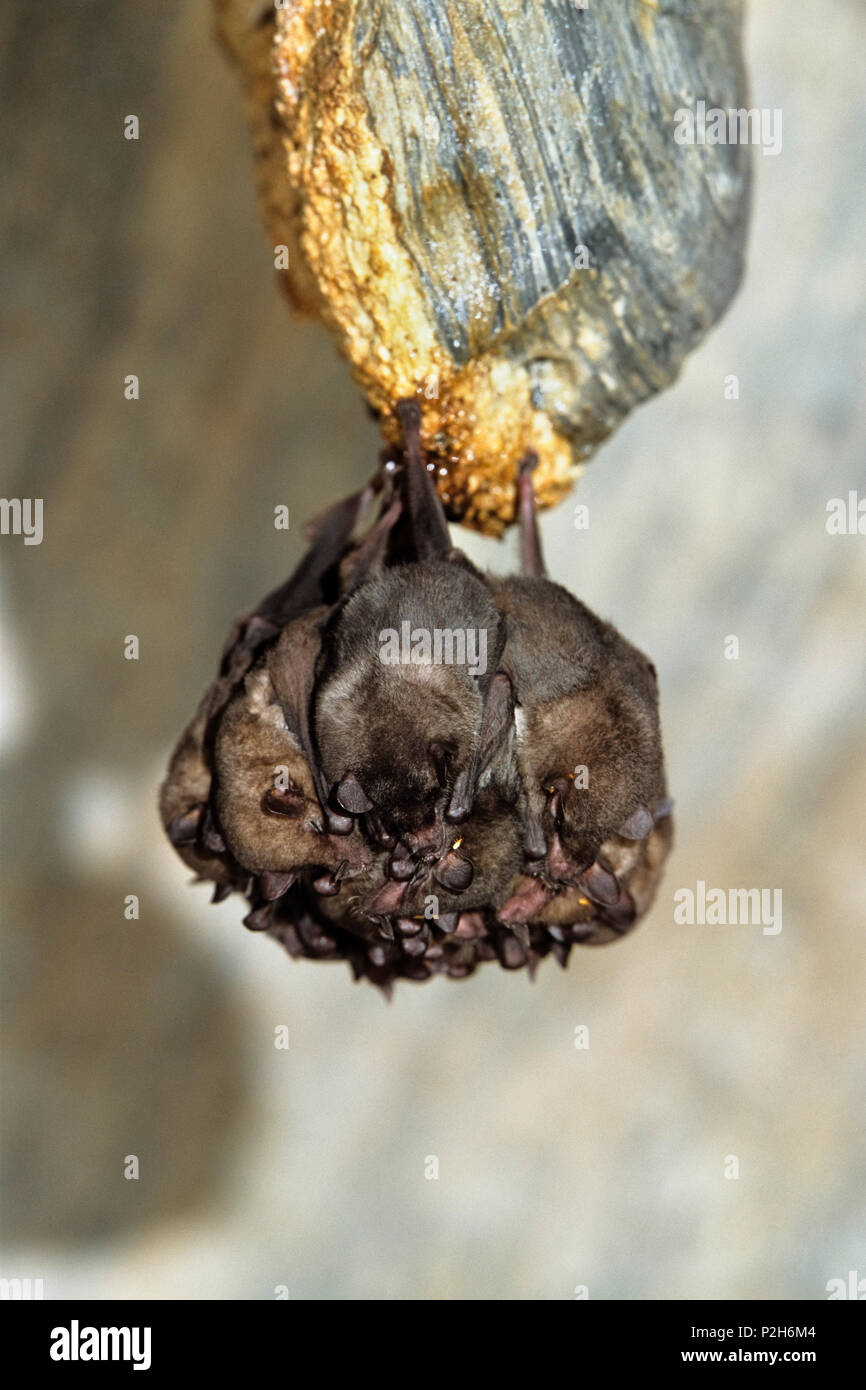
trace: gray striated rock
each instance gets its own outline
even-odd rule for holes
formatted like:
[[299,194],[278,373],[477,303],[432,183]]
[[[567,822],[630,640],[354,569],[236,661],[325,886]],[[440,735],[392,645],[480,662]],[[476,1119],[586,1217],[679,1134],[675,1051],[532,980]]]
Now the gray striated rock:
[[625,0],[579,9],[573,0],[450,0],[381,0],[356,7],[353,35],[359,75],[373,129],[390,157],[400,237],[423,284],[441,345],[460,366],[495,347],[528,372],[534,401],[585,454],[640,401],[672,382],[686,355],[725,309],[741,279],[749,190],[749,151],[742,145],[679,145],[674,140],[675,112],[703,98],[709,107],[736,108],[745,103],[740,37],[742,4],[701,0],[660,5]]
[[235,0],[220,0],[223,33],[246,71],[266,214],[274,239],[292,248],[286,277],[294,300],[328,320],[392,443],[398,440],[392,412],[397,400],[416,393],[423,407],[423,441],[451,516],[492,532],[513,519],[515,463],[530,446],[540,457],[535,486],[542,506],[557,500],[570,486],[578,466],[637,404],[673,382],[686,356],[725,310],[741,279],[749,200],[748,145],[676,142],[677,112],[698,105],[735,111],[746,104],[741,44],[742,0],[606,0],[581,9],[574,0],[335,0],[323,7],[304,0],[250,28],[250,13]]

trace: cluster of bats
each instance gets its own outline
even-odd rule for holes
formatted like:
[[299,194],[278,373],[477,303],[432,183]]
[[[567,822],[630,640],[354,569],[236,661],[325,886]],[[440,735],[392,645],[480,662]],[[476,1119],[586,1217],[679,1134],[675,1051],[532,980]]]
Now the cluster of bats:
[[[671,840],[655,668],[642,654],[544,573],[532,483],[533,455],[520,462],[518,482],[522,575],[505,578],[482,573],[451,542],[444,512],[420,448],[418,406],[408,400],[398,407],[404,447],[388,455],[367,488],[335,505],[309,528],[311,547],[291,578],[233,628],[216,678],[175,750],[161,794],[161,814],[168,837],[198,878],[215,882],[215,902],[239,891],[249,902],[245,926],[274,935],[293,956],[348,961],[355,974],[388,989],[395,978],[466,977],[486,960],[530,970],[551,951],[564,966],[573,944],[602,944],[626,933],[651,905]],[[382,661],[382,634],[409,622],[413,631],[473,632],[487,661]]]

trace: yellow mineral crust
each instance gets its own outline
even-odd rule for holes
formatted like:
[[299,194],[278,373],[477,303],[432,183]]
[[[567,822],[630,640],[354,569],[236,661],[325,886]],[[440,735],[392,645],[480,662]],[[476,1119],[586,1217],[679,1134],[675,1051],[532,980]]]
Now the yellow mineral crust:
[[438,488],[451,516],[481,531],[498,535],[514,517],[516,464],[527,448],[537,451],[536,493],[541,506],[551,505],[567,492],[576,474],[568,441],[555,432],[547,415],[531,406],[531,386],[524,368],[493,351],[457,366],[437,338],[432,313],[417,271],[399,237],[388,152],[375,138],[355,69],[352,40],[356,0],[294,0],[274,10],[275,22],[255,24],[256,8],[246,0],[218,0],[221,33],[244,72],[257,156],[263,216],[275,244],[288,246],[287,290],[295,306],[318,315],[331,327],[389,441],[399,442],[394,407],[399,400],[414,395],[422,408],[422,440],[436,471]]

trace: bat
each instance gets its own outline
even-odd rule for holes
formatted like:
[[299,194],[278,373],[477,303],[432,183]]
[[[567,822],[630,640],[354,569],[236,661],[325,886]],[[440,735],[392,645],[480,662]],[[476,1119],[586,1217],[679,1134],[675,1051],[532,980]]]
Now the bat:
[[[502,620],[485,583],[460,565],[433,560],[387,569],[358,589],[341,609],[333,628],[325,634],[323,664],[315,702],[315,730],[321,765],[338,803],[350,813],[375,810],[399,835],[438,818],[463,819],[467,813],[462,797],[475,767],[485,703],[491,679],[488,661],[501,645]],[[434,661],[437,633],[443,655],[454,655],[462,638],[463,661]],[[467,647],[476,657],[474,669],[466,657]]]
[[642,840],[650,825],[642,811],[664,797],[664,764],[658,710],[657,678],[652,664],[614,629],[545,575],[532,495],[531,458],[521,464],[519,505],[524,576],[490,581],[506,619],[508,637],[500,664],[512,682],[519,709],[518,761],[527,797],[527,851],[557,867],[563,852],[580,867],[587,867],[607,837],[623,828]]
[[408,554],[412,561],[381,569],[346,600],[325,636],[315,704],[315,728],[321,766],[336,805],[354,815],[372,811],[396,836],[447,820],[455,824],[468,819],[477,782],[485,708],[505,637],[503,622],[484,579],[452,545],[442,505],[419,451],[419,410],[413,401],[398,407],[406,439],[403,527],[395,535],[396,559]]
[[[525,795],[524,845],[533,873],[523,876],[498,916],[508,924],[534,920],[553,926],[582,926],[601,914],[614,935],[631,925],[651,905],[650,882],[658,851],[663,861],[670,844],[670,802],[667,798],[655,668],[634,646],[545,574],[532,489],[533,455],[521,462],[518,489],[523,576],[490,582],[506,618],[508,636],[501,663],[513,686],[517,703],[517,759]],[[611,939],[588,930],[576,940]]]
[[531,454],[521,462],[517,480],[523,574],[505,579],[481,573],[451,541],[445,514],[420,449],[418,406],[404,401],[397,409],[405,447],[387,456],[367,487],[329,509],[309,528],[310,548],[292,576],[232,630],[215,680],[175,750],[161,795],[162,821],[178,853],[199,877],[214,882],[217,901],[235,891],[247,898],[246,926],[275,936],[294,957],[348,961],[354,973],[389,991],[394,978],[464,977],[487,961],[531,970],[550,952],[564,965],[574,944],[600,944],[629,930],[651,903],[671,837],[654,670],[646,658],[545,574],[536,520]]
[[216,883],[214,901],[220,901],[234,890],[249,890],[252,869],[235,860],[223,836],[216,811],[215,746],[224,715],[257,659],[294,620],[302,619],[314,608],[338,597],[340,586],[339,567],[356,526],[378,492],[389,494],[386,474],[380,471],[365,489],[335,504],[308,526],[312,546],[287,581],[267,595],[250,614],[235,623],[223,648],[218,673],[174,749],[159,797],[160,816],[167,836],[184,862],[201,878]]

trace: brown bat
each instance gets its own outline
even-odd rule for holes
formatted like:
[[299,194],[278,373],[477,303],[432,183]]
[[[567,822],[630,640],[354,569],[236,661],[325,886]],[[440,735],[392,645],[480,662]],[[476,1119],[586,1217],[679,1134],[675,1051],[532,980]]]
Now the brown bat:
[[[247,927],[270,932],[294,955],[348,961],[354,971],[387,989],[397,975],[419,980],[439,972],[460,979],[486,961],[531,969],[551,950],[564,965],[573,944],[609,941],[630,928],[651,901],[670,839],[654,672],[649,663],[614,630],[543,574],[529,457],[520,471],[519,490],[524,574],[508,580],[481,574],[451,543],[444,513],[418,445],[418,408],[406,402],[398,409],[406,449],[389,458],[366,489],[332,508],[313,526],[311,550],[288,580],[233,630],[216,679],[174,754],[162,795],[163,823],[185,862],[216,885],[217,899],[237,890],[248,899]],[[355,533],[376,503],[377,513],[360,538]]]
[[353,815],[371,812],[398,836],[445,819],[454,824],[467,820],[481,769],[479,763],[486,706],[505,637],[503,621],[483,577],[452,547],[443,509],[418,448],[419,413],[409,401],[400,410],[407,441],[404,483],[404,529],[395,536],[397,557],[402,542],[413,562],[381,569],[348,598],[325,634],[315,699],[315,732],[320,763],[336,804]]
[[[621,880],[651,868],[631,846],[669,846],[670,824],[656,834],[656,822],[669,818],[655,670],[647,658],[564,589],[545,577],[532,492],[533,457],[527,456],[520,468],[519,505],[524,576],[489,582],[506,618],[508,635],[501,663],[513,686],[517,705],[517,759],[525,796],[525,848],[535,881],[524,879],[511,901],[500,910],[499,920],[551,922],[589,920],[598,908],[622,929],[638,916],[636,904],[626,898]],[[634,884],[639,898],[647,898],[645,886]]]

